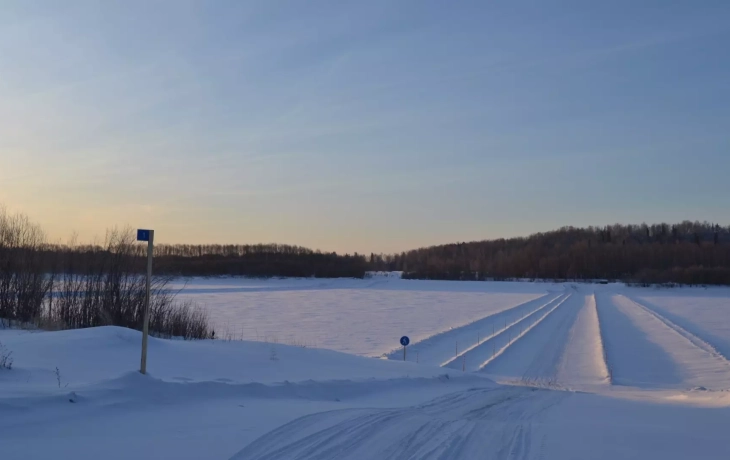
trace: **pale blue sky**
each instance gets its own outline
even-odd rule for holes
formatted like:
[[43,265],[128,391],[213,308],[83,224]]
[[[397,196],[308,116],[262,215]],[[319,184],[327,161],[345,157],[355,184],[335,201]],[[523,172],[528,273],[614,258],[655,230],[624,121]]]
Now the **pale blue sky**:
[[432,244],[519,235],[570,225],[696,220],[730,223],[730,7],[729,1],[404,1],[50,1],[0,1],[0,202],[43,224],[52,238],[65,240],[74,230],[86,241],[115,224],[155,228],[159,242],[281,242],[346,252],[391,252]]

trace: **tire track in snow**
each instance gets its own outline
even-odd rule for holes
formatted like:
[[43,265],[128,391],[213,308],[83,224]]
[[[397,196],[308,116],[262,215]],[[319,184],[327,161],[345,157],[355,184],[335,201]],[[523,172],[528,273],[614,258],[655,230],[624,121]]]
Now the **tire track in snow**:
[[511,344],[515,340],[525,333],[548,313],[568,298],[569,294],[564,294],[552,299],[538,308],[529,313],[492,334],[479,344],[475,344],[452,358],[441,364],[442,367],[447,367],[455,369],[461,369],[473,371],[481,369],[488,360],[497,356],[500,351]]
[[343,458],[374,458],[388,460],[415,459],[456,459],[493,458],[523,460],[535,458],[544,443],[544,419],[546,412],[571,396],[571,393],[540,390],[534,388],[501,386],[496,388],[467,390],[439,398],[427,404],[401,409],[353,409],[320,413],[303,417],[274,430],[251,443],[236,455],[232,459],[259,460],[289,458],[305,459]]

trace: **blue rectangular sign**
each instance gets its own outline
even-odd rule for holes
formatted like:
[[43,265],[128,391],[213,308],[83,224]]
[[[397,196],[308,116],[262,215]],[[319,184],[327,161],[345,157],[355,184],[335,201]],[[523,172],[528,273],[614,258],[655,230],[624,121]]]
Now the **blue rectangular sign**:
[[151,230],[142,229],[138,229],[137,232],[137,241],[149,241],[150,231]]

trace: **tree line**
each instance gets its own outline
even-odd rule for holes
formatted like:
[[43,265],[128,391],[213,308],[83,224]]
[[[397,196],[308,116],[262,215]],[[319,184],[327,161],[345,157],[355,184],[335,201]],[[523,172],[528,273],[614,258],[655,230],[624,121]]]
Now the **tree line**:
[[[110,325],[141,329],[146,295],[146,245],[135,242],[135,232],[130,228],[108,230],[102,242],[95,244],[77,244],[74,237],[68,244],[49,243],[43,229],[22,214],[10,214],[0,205],[0,327],[15,325],[53,329],[79,328]],[[277,244],[235,245],[202,245],[156,244],[150,303],[150,329],[155,335],[191,338],[205,338],[215,336],[209,326],[205,310],[190,302],[178,302],[168,284],[176,276],[217,276],[224,275],[262,277],[364,277],[369,265],[363,256],[314,251],[303,247]]]
[[[704,222],[685,221],[677,224],[614,225],[582,228],[568,227],[524,237],[439,245],[395,254],[341,254],[313,250],[299,246],[278,244],[221,245],[161,244],[155,246],[154,272],[157,278],[157,298],[163,299],[167,282],[174,276],[312,277],[327,278],[343,277],[364,278],[368,271],[401,271],[406,279],[474,280],[540,279],[559,280],[619,280],[638,283],[730,284],[730,227]],[[125,314],[121,304],[136,298],[129,292],[140,289],[139,278],[146,270],[146,245],[135,243],[132,229],[108,231],[103,244],[49,244],[41,228],[22,215],[11,215],[0,208],[0,317],[24,320],[38,315],[38,304],[48,303],[57,320],[66,324],[90,325],[113,321],[134,327],[140,322],[138,305]],[[101,313],[98,307],[88,307],[92,297],[100,304],[115,304],[116,313]],[[10,314],[10,304],[19,300],[36,307]],[[67,307],[69,292],[87,292],[77,295],[74,313]],[[173,300],[161,300],[159,310],[171,309]],[[103,299],[106,291],[117,293],[114,299]],[[77,284],[82,282],[88,284],[82,289]],[[51,293],[55,301],[46,301]]]
[[[306,277],[325,278],[348,277],[362,278],[369,268],[366,259],[359,254],[349,255],[317,251],[297,246],[276,244],[234,245],[209,244],[205,245],[162,244],[154,246],[154,269],[157,274],[173,276],[238,276],[261,277]],[[93,267],[98,259],[104,259],[109,249],[102,245],[55,244],[44,246],[41,256],[46,267],[51,271],[57,264],[57,260],[69,261],[76,267]],[[146,244],[133,244],[129,249],[132,262],[138,271],[142,272],[146,263]]]
[[631,225],[614,224],[610,226],[581,228],[565,227],[555,231],[539,233],[526,237],[441,245],[423,248],[392,255],[371,255],[369,261],[372,270],[403,270],[403,277],[413,279],[474,280],[536,279],[585,280],[607,279],[645,284],[668,283],[695,284],[730,284],[730,228],[706,222],[685,221],[679,224]]

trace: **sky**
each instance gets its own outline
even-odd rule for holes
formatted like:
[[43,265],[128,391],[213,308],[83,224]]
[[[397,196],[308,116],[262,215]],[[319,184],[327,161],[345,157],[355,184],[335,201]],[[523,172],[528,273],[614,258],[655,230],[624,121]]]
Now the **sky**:
[[566,226],[694,220],[730,224],[730,2],[707,0],[526,1],[512,0],[449,1],[413,0],[110,1],[0,0],[0,204],[41,224],[52,241],[64,242],[74,233],[82,241],[93,241],[111,227],[154,228],[159,243],[288,243],[337,252],[390,253],[434,244],[524,235]]

